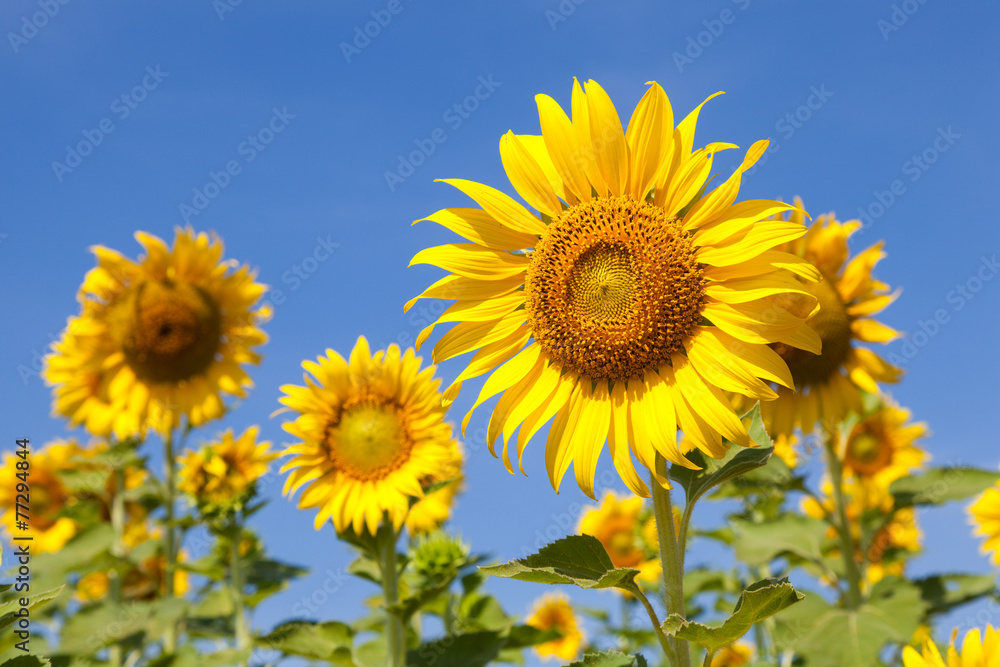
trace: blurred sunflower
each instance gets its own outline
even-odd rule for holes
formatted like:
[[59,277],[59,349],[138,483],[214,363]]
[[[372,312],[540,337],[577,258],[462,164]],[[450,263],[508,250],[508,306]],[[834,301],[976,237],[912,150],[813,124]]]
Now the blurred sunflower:
[[722,648],[713,658],[711,663],[711,667],[741,667],[750,663],[753,657],[754,653],[753,647],[747,644],[737,643]]
[[925,460],[927,453],[914,445],[915,440],[927,436],[927,426],[923,423],[907,424],[911,416],[910,412],[885,399],[883,404],[856,424],[847,438],[843,455],[844,472],[855,477],[863,486],[878,486],[887,488],[890,483],[908,474]]
[[405,520],[407,529],[412,536],[430,533],[439,527],[450,518],[456,497],[460,490],[463,482],[462,470],[463,456],[461,448],[457,446],[449,451],[449,457],[437,475],[421,480],[421,485],[425,487],[450,480],[455,480],[442,487],[426,495],[411,506]]
[[330,519],[339,533],[350,527],[358,534],[365,528],[374,536],[385,511],[397,532],[405,521],[411,500],[424,498],[422,481],[446,479],[455,466],[457,443],[452,438],[452,427],[443,421],[445,412],[432,366],[421,370],[421,361],[410,348],[402,356],[397,345],[371,355],[366,339],[360,336],[347,362],[331,349],[316,362],[304,361],[306,387],[286,385],[281,388],[286,395],[280,399],[286,410],[300,413],[294,421],[285,423],[282,428],[303,442],[289,446],[282,454],[294,456],[282,467],[282,472],[291,470],[284,487],[285,494],[307,486],[299,500],[300,509],[319,508],[315,522],[316,529]]
[[743,172],[756,164],[768,142],[756,142],[731,177],[705,195],[715,153],[733,145],[716,143],[691,152],[700,105],[675,128],[672,108],[664,90],[654,82],[639,103],[625,131],[607,93],[593,80],[573,85],[571,120],[550,96],[537,95],[542,136],[505,134],[500,143],[501,160],[512,185],[538,215],[497,189],[462,179],[444,180],[472,198],[481,208],[447,208],[427,217],[472,241],[429,248],[418,253],[410,264],[431,264],[451,272],[406,305],[407,310],[419,298],[443,298],[457,301],[417,337],[420,345],[439,323],[457,322],[434,346],[434,363],[477,350],[444,397],[452,401],[466,379],[490,373],[473,407],[502,392],[487,429],[490,448],[502,433],[504,465],[514,472],[506,447],[518,425],[517,453],[523,469],[523,451],[530,438],[551,419],[545,458],[550,481],[555,490],[572,463],[579,486],[592,498],[596,464],[606,439],[617,472],[635,494],[650,494],[630,455],[653,472],[657,453],[678,465],[692,465],[676,447],[678,427],[711,457],[722,457],[727,447],[722,438],[746,447],[751,441],[723,390],[765,400],[777,397],[766,381],[792,387],[792,375],[770,343],[820,353],[820,337],[804,323],[811,310],[799,315],[775,307],[768,297],[797,292],[804,302],[816,303],[808,288],[794,277],[819,280],[819,273],[802,258],[772,248],[804,235],[804,225],[771,217],[794,207],[770,200],[735,201]]
[[986,538],[982,546],[982,553],[988,553],[992,550],[992,562],[996,565],[1000,565],[1000,482],[993,487],[985,491],[972,505],[969,509],[973,522],[977,527],[977,534]]
[[[157,551],[150,555],[144,555],[125,572],[122,581],[122,599],[128,601],[147,601],[166,595],[166,557]],[[108,571],[91,572],[80,579],[76,587],[76,597],[83,601],[97,601],[110,594],[110,577]],[[145,545],[156,545],[157,549],[162,536],[159,528],[151,529],[144,521],[139,529],[126,533],[123,542],[130,550],[139,548]],[[179,567],[174,574],[174,595],[183,596],[189,588],[188,573]],[[185,551],[181,550],[178,555],[178,562],[185,562],[187,555]]]
[[[643,499],[639,497],[620,499],[610,490],[604,496],[599,507],[587,509],[582,515],[577,529],[578,533],[591,535],[601,542],[616,568],[634,568],[640,570],[637,579],[649,582],[657,581],[662,571],[662,567],[657,553],[646,549],[643,540],[643,528],[640,521]],[[656,545],[655,524],[652,544]]]
[[178,460],[180,465],[178,489],[186,493],[201,507],[225,511],[241,509],[252,491],[257,480],[268,472],[269,463],[279,455],[269,452],[270,442],[257,442],[258,426],[247,428],[237,439],[231,429],[226,430],[219,438],[197,451],[189,451]]
[[991,626],[986,626],[984,637],[977,628],[970,631],[965,637],[960,654],[955,647],[955,640],[958,630],[954,630],[947,654],[947,663],[943,658],[940,652],[932,640],[925,640],[921,653],[911,647],[904,647],[902,657],[904,667],[1000,667],[1000,633]]
[[[73,502],[73,494],[61,478],[61,473],[75,470],[78,464],[75,459],[86,453],[75,441],[55,441],[31,452],[27,464],[19,468],[17,463],[27,461],[11,452],[5,453],[0,475],[0,506],[3,510],[2,522],[9,536],[32,536],[31,548],[33,553],[48,553],[60,550],[80,530],[77,522],[61,514]],[[30,488],[30,508],[22,514],[28,526],[27,531],[18,528],[17,503],[22,502],[22,509],[27,503],[17,499],[17,485],[23,481],[16,474],[27,471]]]
[[55,387],[53,412],[87,428],[91,433],[104,436],[114,433],[121,439],[142,432],[148,427],[164,432],[177,426],[181,415],[194,427],[221,416],[225,409],[222,394],[244,397],[252,382],[241,365],[259,363],[260,355],[252,349],[266,342],[266,336],[257,326],[257,315],[251,309],[264,290],[248,267],[221,260],[223,246],[220,238],[177,228],[173,248],[146,232],[136,232],[136,238],[146,251],[136,262],[100,245],[92,248],[99,264],[87,274],[78,295],[82,310],[70,323],[46,360],[45,379]]
[[559,658],[563,660],[572,660],[578,655],[584,637],[568,598],[561,594],[545,594],[537,601],[533,610],[526,620],[526,624],[542,630],[552,629],[560,633],[562,637],[537,645],[534,650],[541,656],[547,658]]
[[[862,226],[859,221],[840,222],[831,213],[818,216],[806,235],[783,244],[778,249],[812,262],[822,275],[822,281],[800,283],[812,298],[795,293],[774,297],[774,303],[791,314],[808,317],[808,324],[822,340],[822,353],[790,346],[782,342],[772,346],[789,366],[795,389],[775,385],[777,400],[761,404],[762,417],[775,445],[776,452],[788,465],[795,465],[797,456],[793,448],[796,427],[808,435],[818,424],[836,424],[849,412],[862,410],[861,391],[879,394],[879,383],[898,382],[901,372],[870,350],[855,343],[886,343],[900,334],[869,316],[880,312],[896,298],[897,294],[890,294],[888,286],[872,277],[873,266],[885,256],[881,241],[848,261],[848,238]],[[775,217],[790,223],[803,223],[802,200],[796,197],[796,210]],[[747,408],[752,404],[741,398],[740,409]],[[818,300],[819,310],[810,315]]]

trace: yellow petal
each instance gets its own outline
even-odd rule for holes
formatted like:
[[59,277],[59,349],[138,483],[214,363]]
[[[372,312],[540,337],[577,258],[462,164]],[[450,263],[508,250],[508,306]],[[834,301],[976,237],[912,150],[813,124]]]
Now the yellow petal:
[[503,279],[523,274],[529,264],[526,256],[485,248],[479,245],[464,243],[455,243],[427,248],[417,253],[410,262],[410,266],[417,264],[430,264],[462,276],[482,280]]
[[588,201],[591,197],[590,184],[583,169],[577,161],[578,150],[573,125],[565,113],[553,99],[546,95],[536,95],[536,99],[542,133],[547,151],[556,169],[569,191],[580,201]]
[[484,210],[473,208],[450,208],[440,210],[421,220],[417,220],[413,224],[426,220],[435,222],[480,245],[499,250],[515,251],[534,247],[538,239],[533,235],[513,230],[503,225]]
[[545,233],[546,227],[542,221],[534,216],[512,198],[504,193],[491,187],[463,179],[437,179],[443,182],[452,185],[470,197],[494,218],[502,224],[513,230],[533,235],[539,235]]
[[542,169],[512,131],[508,131],[500,140],[500,153],[503,166],[513,186],[524,199],[533,207],[551,217],[557,217],[562,209],[558,199]]
[[650,86],[633,113],[626,132],[626,140],[628,144],[630,165],[629,174],[629,195],[638,200],[642,200],[654,186],[658,172],[669,164],[673,147],[672,141],[673,115],[669,99],[661,86],[655,82],[650,82]]
[[615,196],[619,196],[624,192],[629,175],[629,162],[628,147],[620,119],[610,98],[601,86],[593,80],[586,82],[586,97],[589,114],[591,141],[595,155],[595,160],[610,193]]

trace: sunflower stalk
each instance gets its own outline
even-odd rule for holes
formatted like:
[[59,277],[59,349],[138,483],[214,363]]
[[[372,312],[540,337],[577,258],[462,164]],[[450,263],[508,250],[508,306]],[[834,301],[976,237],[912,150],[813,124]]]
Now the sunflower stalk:
[[[175,524],[176,484],[176,458],[174,452],[173,429],[169,429],[164,438],[165,497],[166,511],[166,523],[164,531],[164,548],[166,560],[165,575],[165,585],[166,595],[168,599],[175,597],[175,590],[174,583],[176,567]],[[177,643],[177,626],[171,622],[167,624],[164,636],[164,653],[171,654],[176,653]]]
[[[233,521],[233,535],[231,540],[230,557],[230,579],[234,611],[235,644],[238,651],[244,651],[250,647],[250,638],[245,609],[244,589],[245,585],[240,548],[243,531],[242,515],[238,515]],[[248,661],[240,660],[241,667],[246,667]]]
[[[124,473],[122,467],[116,466],[113,472],[114,480],[114,494],[111,500],[111,523],[113,534],[111,553],[114,560],[115,566],[110,573],[110,592],[112,601],[115,605],[119,605],[123,602],[121,567],[125,557],[124,535],[125,513],[124,490],[125,490]],[[123,648],[120,643],[116,642],[109,647],[109,667],[121,667],[123,663]]]
[[402,618],[390,608],[399,601],[399,587],[396,545],[398,534],[390,523],[384,521],[379,528],[377,538],[379,549],[379,561],[383,590],[386,618],[385,632],[387,655],[387,667],[405,667],[405,639]]
[[[683,619],[686,614],[683,586],[683,555],[684,547],[675,531],[670,491],[661,486],[653,474],[651,481],[653,504],[663,572],[665,597],[668,617],[672,614],[679,614]],[[684,639],[673,638],[667,640],[674,652],[675,656],[669,656],[674,667],[691,667],[689,644]],[[662,456],[657,455],[656,460],[657,473],[663,477],[667,476],[666,463]]]
[[852,610],[856,609],[860,606],[862,598],[858,565],[854,557],[855,547],[850,525],[847,514],[846,502],[843,486],[844,479],[843,466],[837,451],[838,442],[838,432],[834,429],[825,431],[824,441],[833,490],[837,518],[835,522],[840,541],[848,587],[847,596],[848,608]]

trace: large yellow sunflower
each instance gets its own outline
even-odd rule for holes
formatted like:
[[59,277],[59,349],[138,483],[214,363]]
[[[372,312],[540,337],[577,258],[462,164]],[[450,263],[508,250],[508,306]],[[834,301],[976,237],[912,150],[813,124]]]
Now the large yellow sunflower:
[[371,355],[366,339],[360,336],[347,362],[331,349],[316,362],[304,361],[306,387],[285,384],[282,388],[286,395],[280,399],[287,409],[300,413],[294,421],[283,424],[285,430],[303,442],[289,446],[283,454],[293,456],[281,470],[292,470],[285,483],[285,494],[307,486],[299,500],[299,508],[319,508],[315,521],[316,529],[331,518],[339,533],[350,527],[358,534],[366,528],[373,536],[386,512],[395,530],[399,530],[406,517],[411,499],[424,497],[422,481],[444,480],[453,467],[458,444],[452,438],[452,427],[443,421],[445,412],[432,366],[421,370],[421,361],[410,348],[402,356],[397,345]]
[[221,509],[236,508],[244,502],[257,480],[268,472],[269,463],[279,455],[268,452],[270,442],[257,442],[258,426],[247,428],[238,438],[230,428],[220,435],[219,439],[196,451],[189,451],[177,460],[180,464],[178,489],[188,494],[200,505],[209,506]]
[[546,594],[536,602],[534,610],[526,619],[526,624],[542,630],[553,629],[561,633],[562,637],[538,645],[534,648],[538,654],[546,659],[557,658],[570,661],[576,657],[585,638],[569,600],[564,594]]
[[908,474],[923,463],[927,454],[913,443],[926,435],[928,430],[924,423],[907,423],[911,416],[909,411],[894,404],[886,398],[881,406],[859,421],[853,428],[845,442],[843,456],[844,472],[856,478],[864,487],[874,486],[887,487],[892,482]]
[[953,634],[947,654],[947,661],[944,660],[939,650],[932,640],[925,640],[921,653],[911,647],[905,647],[902,654],[904,667],[1000,667],[1000,632],[988,625],[985,630],[985,636],[981,634],[978,628],[972,630],[966,635],[962,645],[961,654],[955,647],[956,629]]
[[[614,493],[609,491],[604,496],[599,507],[586,510],[582,515],[577,529],[579,533],[593,536],[601,542],[615,567],[626,568],[634,568],[639,570],[638,579],[649,582],[658,581],[662,570],[658,554],[647,549],[643,541],[643,528],[640,521],[643,499],[638,497],[619,499]],[[655,535],[652,544],[656,544]]]
[[92,247],[99,265],[88,273],[80,289],[81,313],[71,320],[61,339],[53,345],[54,352],[46,358],[45,379],[54,386],[54,412],[98,435],[117,434],[121,439],[154,428],[162,432],[177,426],[183,414],[194,427],[221,416],[225,409],[223,394],[239,397],[253,384],[241,365],[259,363],[260,355],[252,349],[266,342],[266,336],[257,326],[257,315],[251,309],[265,290],[248,267],[222,260],[223,245],[218,237],[177,228],[173,247],[145,232],[135,233],[146,254],[134,261],[104,246]]
[[735,201],[743,172],[757,162],[768,142],[755,143],[733,175],[705,195],[715,153],[733,145],[717,143],[692,151],[699,106],[675,128],[671,104],[661,87],[653,82],[624,130],[610,98],[597,83],[573,84],[572,121],[550,96],[537,95],[542,136],[505,134],[500,143],[501,160],[514,188],[537,214],[496,189],[466,180],[445,180],[472,198],[482,208],[449,208],[427,217],[472,241],[428,248],[415,255],[412,264],[431,264],[452,272],[416,297],[457,300],[417,338],[420,344],[437,324],[457,322],[434,346],[434,363],[477,350],[444,397],[454,399],[464,380],[491,372],[473,408],[502,392],[487,429],[490,446],[503,434],[505,466],[513,473],[506,447],[518,426],[517,451],[519,462],[529,439],[552,418],[545,458],[550,480],[556,490],[572,462],[579,486],[592,498],[596,463],[606,441],[619,474],[634,493],[649,495],[633,464],[632,454],[652,472],[657,454],[681,465],[691,465],[676,447],[678,427],[711,457],[724,455],[723,437],[744,447],[751,442],[723,390],[767,400],[777,396],[766,381],[792,387],[792,375],[770,343],[820,352],[820,337],[804,323],[805,317],[774,306],[768,297],[793,292],[810,302],[816,301],[795,275],[814,280],[820,275],[802,258],[772,248],[804,235],[804,225],[770,217],[794,207],[770,200]]
[[[897,382],[901,372],[870,350],[855,343],[886,343],[899,335],[896,331],[870,317],[881,311],[895,299],[887,285],[872,276],[873,267],[885,256],[881,241],[848,261],[848,238],[861,227],[859,221],[840,222],[832,213],[818,216],[806,235],[783,244],[779,249],[814,263],[824,278],[818,282],[802,282],[801,286],[819,302],[819,310],[809,317],[808,324],[822,338],[822,355],[810,350],[796,349],[781,343],[772,346],[787,364],[796,388],[776,386],[777,400],[761,404],[762,415],[769,434],[774,438],[776,451],[790,466],[796,463],[796,454],[793,448],[796,426],[805,434],[811,433],[818,423],[834,426],[850,411],[860,412],[862,408],[861,391],[879,394],[879,383]],[[808,315],[815,302],[794,293],[773,298],[776,304],[795,314]],[[791,223],[802,223],[804,218],[798,208],[777,217]],[[802,201],[796,197],[795,202],[801,209]],[[749,406],[744,400],[740,407]]]
[[993,487],[985,491],[972,505],[969,510],[974,523],[978,529],[977,533],[986,538],[982,546],[983,553],[992,552],[992,562],[1000,567],[1000,482]]

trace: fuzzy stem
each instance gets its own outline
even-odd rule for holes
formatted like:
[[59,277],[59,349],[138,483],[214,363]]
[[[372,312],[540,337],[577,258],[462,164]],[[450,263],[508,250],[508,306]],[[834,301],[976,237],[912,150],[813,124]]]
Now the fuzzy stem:
[[[173,445],[173,429],[170,429],[164,438],[164,450],[166,521],[164,533],[164,547],[166,560],[165,575],[165,583],[166,595],[168,599],[175,597],[175,588],[174,584],[176,568],[175,521],[176,486],[176,461]],[[178,629],[175,623],[167,623],[164,639],[164,653],[169,654],[176,653]]]
[[[683,589],[683,559],[684,545],[679,543],[674,525],[670,491],[660,485],[654,475],[651,482],[654,512],[660,549],[660,555],[663,572],[667,615],[676,614],[685,617],[685,601]],[[690,655],[688,641],[675,638],[670,641],[677,655],[675,664],[679,667],[690,667]],[[666,463],[662,456],[657,455],[656,466],[659,475],[666,477]]]
[[824,439],[832,485],[837,516],[836,527],[840,540],[848,586],[848,608],[852,610],[857,609],[861,603],[860,573],[854,557],[855,547],[847,512],[845,495],[843,489],[843,467],[837,452],[837,431],[827,431]]
[[391,525],[383,523],[378,532],[379,558],[384,598],[386,619],[385,631],[387,650],[387,667],[403,667],[405,663],[405,643],[403,623],[399,615],[390,610],[390,606],[398,602],[399,597],[396,543],[398,535]]
[[[124,532],[125,517],[124,488],[124,471],[117,465],[113,472],[114,480],[114,491],[111,501],[110,516],[113,533],[113,540],[111,548],[111,554],[114,559],[115,567],[109,574],[110,584],[110,592],[113,603],[117,606],[122,603],[122,579],[120,570],[125,557]],[[123,646],[116,642],[109,647],[109,667],[120,667],[123,663]]]
[[[231,555],[230,572],[234,611],[234,620],[236,647],[237,651],[242,651],[250,647],[250,638],[245,611],[244,590],[245,584],[240,549],[243,527],[241,518],[234,518],[234,535],[231,541]],[[246,667],[247,660],[240,660],[241,667]]]

